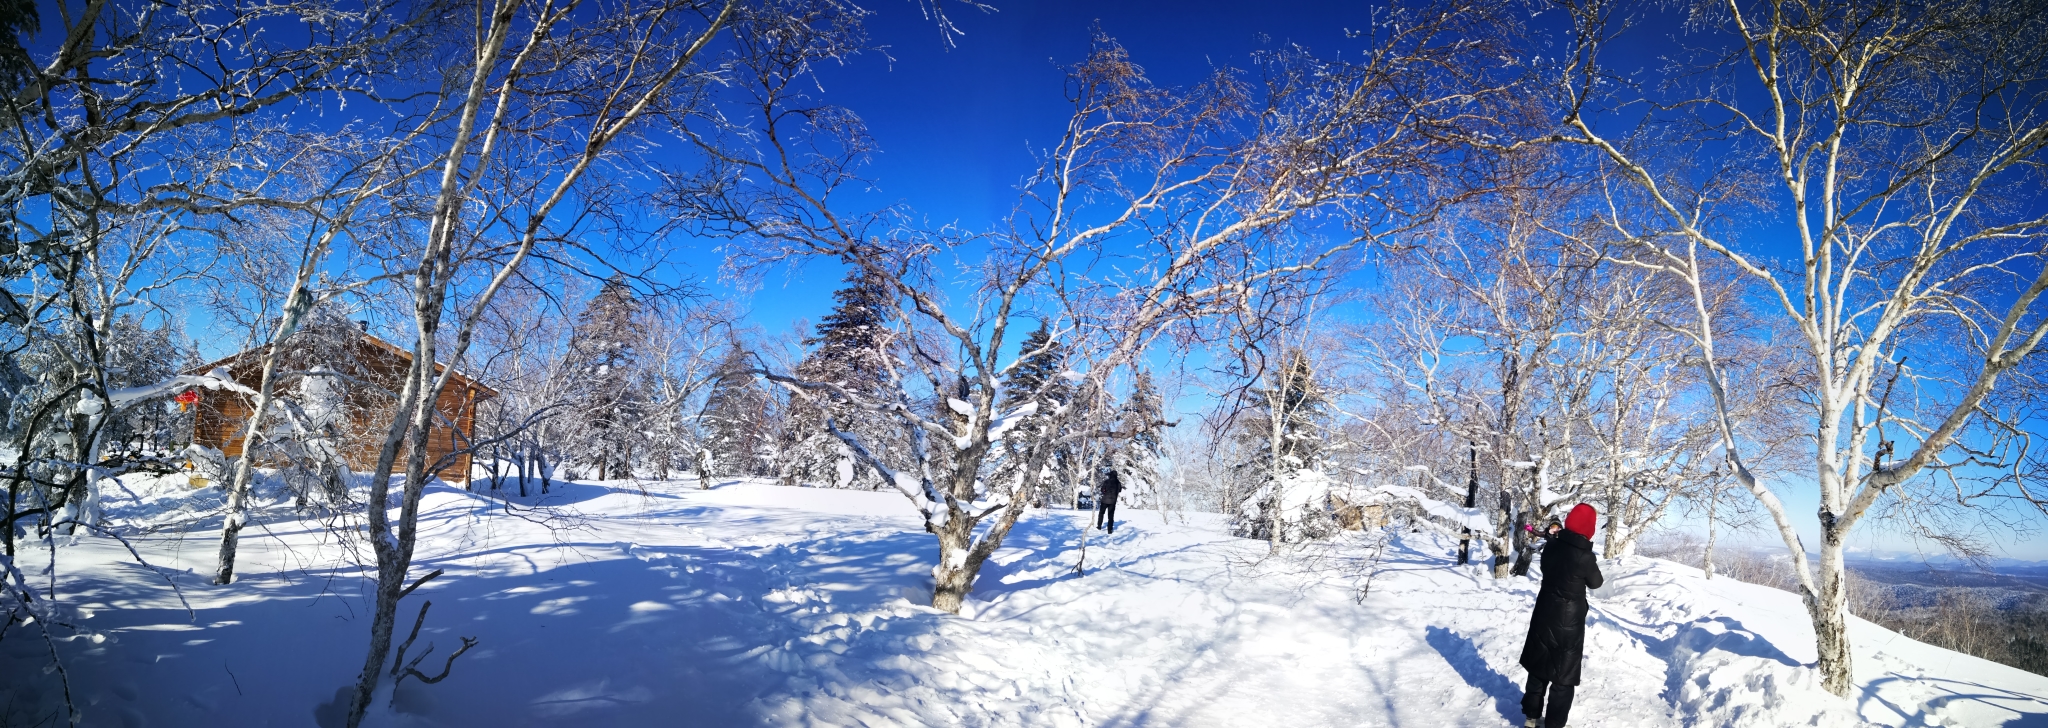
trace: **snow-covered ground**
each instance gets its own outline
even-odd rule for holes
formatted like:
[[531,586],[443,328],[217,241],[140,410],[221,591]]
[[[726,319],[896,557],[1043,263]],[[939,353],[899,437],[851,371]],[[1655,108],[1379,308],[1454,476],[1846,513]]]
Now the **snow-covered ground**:
[[[462,635],[481,640],[439,685],[406,684],[372,719],[379,725],[1334,726],[1518,726],[1521,670],[1515,665],[1536,583],[1448,565],[1453,543],[1425,534],[1396,539],[1379,553],[1363,538],[1269,559],[1263,543],[1230,538],[1219,519],[1132,510],[1115,536],[1088,531],[1085,574],[1074,574],[1087,513],[1030,512],[983,573],[967,610],[955,617],[924,607],[935,546],[901,496],[733,483],[705,492],[688,483],[559,485],[548,511],[508,513],[503,503],[445,487],[428,492],[416,573],[446,569],[400,607],[401,632],[425,599],[434,603],[413,654],[432,642],[431,673]],[[170,589],[111,539],[84,536],[62,550],[54,585],[89,634],[57,643],[86,726],[332,726],[362,658],[367,627],[363,571],[321,524],[275,516],[245,531],[240,581],[224,588],[205,584],[218,534],[207,520],[131,539],[151,563],[174,573],[196,612],[189,616]],[[1585,726],[2048,726],[2048,679],[1917,643],[1859,620],[1854,626],[1859,692],[1851,702],[1825,697],[1810,669],[1812,637],[1793,595],[1725,580],[1704,581],[1694,569],[1644,558],[1607,568],[1610,584],[1595,595],[1585,675],[1572,725]],[[51,718],[61,689],[36,631],[18,626],[0,639],[0,725]],[[150,488],[112,508],[166,523],[207,511],[210,496]],[[37,583],[48,553],[32,546],[21,559]]]

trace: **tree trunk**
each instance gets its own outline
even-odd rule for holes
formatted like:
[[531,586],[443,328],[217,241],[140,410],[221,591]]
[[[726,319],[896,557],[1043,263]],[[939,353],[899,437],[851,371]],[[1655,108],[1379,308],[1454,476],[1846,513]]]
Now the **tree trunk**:
[[1528,536],[1526,515],[1520,515],[1515,519],[1512,535],[1512,541],[1515,557],[1510,574],[1514,576],[1524,576],[1528,575],[1531,563],[1533,550]]
[[935,582],[932,607],[956,615],[962,607],[965,597],[970,593],[979,563],[972,563],[971,552],[972,522],[962,513],[955,512],[939,530],[940,562],[933,570]]
[[492,446],[492,452],[489,466],[490,480],[490,490],[499,490],[501,486],[502,444]]
[[[247,501],[251,467],[245,454],[235,465],[229,481],[226,509],[214,583],[224,585],[232,582],[238,550],[238,534],[246,520]],[[244,448],[252,446],[253,435],[244,440]]]
[[1516,519],[1515,510],[1504,479],[1501,484],[1500,499],[1500,519],[1490,543],[1493,553],[1493,576],[1497,579],[1509,578],[1514,539],[1513,529]]
[[518,448],[515,462],[516,464],[519,487],[519,496],[523,498],[527,496],[527,484],[532,456],[531,446],[523,442]]
[[[1475,507],[1478,487],[1478,481],[1476,469],[1476,457],[1477,453],[1476,442],[1468,442],[1469,449],[1468,474],[1468,492],[1463,504],[1465,508],[1470,509]],[[1470,528],[1465,528],[1461,540],[1458,564],[1463,565],[1470,563],[1470,547],[1472,539],[1472,532]]]
[[1621,515],[1621,487],[1619,481],[1619,471],[1618,456],[1610,453],[1610,464],[1605,496],[1605,512],[1609,518],[1610,526],[1603,535],[1603,556],[1608,559],[1616,558],[1621,550],[1617,536],[1620,529],[1615,528],[1612,524],[1623,522],[1616,517]]
[[370,648],[353,697],[347,724],[350,728],[356,728],[367,711],[389,650],[395,626],[396,608],[405,567],[393,560],[379,565],[371,627]]
[[247,424],[247,431],[243,438],[243,451],[233,465],[227,485],[226,514],[223,521],[222,541],[218,554],[215,584],[223,585],[231,583],[238,551],[238,535],[247,518],[247,504],[254,467],[253,461],[263,419],[274,398],[270,393],[277,364],[277,343],[273,342],[266,349],[262,362],[258,393]]
[[1807,602],[1815,632],[1819,659],[1818,664],[1824,689],[1833,694],[1845,697],[1851,692],[1853,678],[1853,665],[1846,620],[1846,574],[1841,534],[1833,530],[1823,532],[1824,542],[1818,565],[1818,596],[1809,596]]
[[346,506],[348,496],[348,488],[347,477],[349,472],[344,464],[336,463],[328,463],[322,467],[324,475],[323,482],[327,488],[330,505],[339,508]]
[[1706,580],[1712,580],[1714,573],[1713,554],[1716,536],[1716,507],[1719,495],[1719,490],[1710,491],[1706,523],[1707,534],[1703,557],[1703,571]]
[[[431,322],[421,328],[424,351],[416,351],[398,400],[400,416],[394,418],[372,473],[371,491],[366,510],[369,537],[378,565],[371,635],[365,662],[352,697],[346,723],[349,728],[359,726],[370,705],[383,673],[383,664],[389,653],[400,588],[411,561],[419,495],[425,484],[426,428],[430,426],[435,393],[431,385],[433,353],[431,342],[435,330]],[[389,489],[394,463],[401,446],[408,450],[400,496],[400,516],[395,535],[389,521]]]

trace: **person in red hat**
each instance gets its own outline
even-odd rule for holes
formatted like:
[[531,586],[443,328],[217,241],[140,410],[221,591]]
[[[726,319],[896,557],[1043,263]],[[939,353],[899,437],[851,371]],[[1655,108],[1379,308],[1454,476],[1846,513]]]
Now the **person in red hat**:
[[1560,532],[1546,543],[1540,556],[1543,574],[1520,663],[1529,673],[1522,705],[1526,728],[1565,728],[1580,676],[1588,611],[1587,589],[1598,589],[1604,582],[1591,546],[1598,515],[1591,505],[1579,504],[1570,511]]

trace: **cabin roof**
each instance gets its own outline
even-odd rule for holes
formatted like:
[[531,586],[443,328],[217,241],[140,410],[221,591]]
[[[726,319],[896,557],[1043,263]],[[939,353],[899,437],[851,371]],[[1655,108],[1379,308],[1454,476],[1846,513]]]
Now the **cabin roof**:
[[[410,351],[366,332],[359,332],[362,342],[367,344],[373,349],[395,357],[409,366],[413,358]],[[459,370],[453,370],[450,382],[478,393],[477,400],[493,398],[499,395],[498,391],[464,374]],[[230,367],[256,352],[253,348],[218,359],[188,370],[187,374],[200,374],[222,367]],[[434,370],[438,373],[448,368],[445,364],[436,361]]]

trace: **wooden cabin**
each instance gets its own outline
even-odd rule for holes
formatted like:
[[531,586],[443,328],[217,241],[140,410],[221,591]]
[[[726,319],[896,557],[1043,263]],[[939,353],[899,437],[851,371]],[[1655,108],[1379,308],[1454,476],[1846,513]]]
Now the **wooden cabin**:
[[[336,419],[344,445],[343,455],[352,471],[365,472],[373,468],[396,407],[397,394],[412,360],[410,352],[351,326],[343,330],[296,336],[280,357],[273,384],[273,394],[291,397],[314,366],[334,373],[341,412]],[[428,436],[428,467],[451,453],[469,448],[478,404],[499,393],[456,370],[437,400],[438,421]],[[250,396],[221,391],[200,390],[193,423],[192,443],[217,449],[231,459],[241,456],[253,400]],[[235,382],[256,390],[261,376],[261,350],[251,349],[193,369],[194,375],[223,368]],[[471,471],[472,456],[464,451],[434,474],[448,482],[466,482]],[[401,449],[394,469],[402,473],[407,453]],[[437,375],[446,369],[445,364],[435,363]]]

